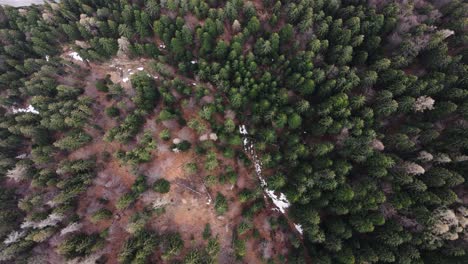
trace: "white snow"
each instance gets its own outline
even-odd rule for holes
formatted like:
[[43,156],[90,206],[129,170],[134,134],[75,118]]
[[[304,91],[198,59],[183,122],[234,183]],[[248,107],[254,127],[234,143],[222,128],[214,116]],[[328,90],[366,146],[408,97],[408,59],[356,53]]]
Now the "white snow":
[[13,113],[30,112],[30,113],[39,114],[39,112],[31,105],[30,105],[26,108],[16,108],[16,109],[14,108],[12,109]]
[[248,132],[244,124],[239,127],[239,131],[241,135],[244,135],[244,148],[246,152],[250,153],[253,159],[255,170],[258,177],[260,181],[261,185],[264,189],[266,194],[270,197],[277,208],[281,213],[285,213],[285,209],[289,207],[290,203],[287,198],[282,192],[280,195],[276,195],[274,191],[267,188],[267,182],[263,179],[262,174],[262,165],[260,160],[254,150],[253,143],[247,138]]
[[282,194],[281,192],[279,197],[275,194],[273,190],[265,189],[265,191],[270,198],[271,198],[273,202],[279,210],[280,212],[284,214],[286,209],[290,206],[290,204],[286,197],[283,193]]
[[[280,196],[276,195],[273,190],[268,189],[266,181],[262,178],[262,164],[260,160],[255,152],[253,142],[250,141],[248,137],[248,132],[245,125],[239,125],[239,133],[245,137],[243,141],[244,145],[244,150],[252,156],[257,176],[260,180],[261,186],[264,190],[267,196],[272,200],[276,207],[275,210],[279,210],[281,213],[285,214],[285,210],[291,205],[284,193],[280,193]],[[294,224],[297,231],[301,234],[303,233],[302,226],[299,224]]]
[[138,67],[137,70],[142,71],[144,70],[144,67]]
[[23,153],[25,154],[21,154],[15,157],[15,158],[19,159],[23,159],[27,158],[27,155],[29,154]]
[[191,84],[194,86],[198,85],[194,82],[194,83]]
[[246,129],[245,125],[241,125],[239,128],[239,130],[240,134],[244,135],[248,135],[248,133]]
[[74,59],[74,60],[83,61],[83,58],[76,52],[70,52],[68,55]]
[[196,60],[192,60],[191,63],[192,64],[196,64],[198,62]]
[[48,63],[49,60],[49,56],[47,55],[46,54],[45,58]]
[[130,78],[126,77],[122,79],[123,82],[127,82],[130,80],[128,79]]
[[166,45],[165,44],[161,44],[160,43],[159,48],[165,49],[166,47]]
[[301,234],[303,234],[303,229],[301,225],[299,224],[294,224],[295,227],[297,231]]
[[179,153],[181,151],[177,148],[173,148],[172,151],[176,153]]

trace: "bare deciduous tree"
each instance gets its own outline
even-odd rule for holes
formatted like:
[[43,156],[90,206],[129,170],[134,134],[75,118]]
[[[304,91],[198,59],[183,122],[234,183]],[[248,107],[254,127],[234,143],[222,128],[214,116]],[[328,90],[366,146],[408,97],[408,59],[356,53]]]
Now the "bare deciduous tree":
[[420,165],[413,162],[406,162],[402,165],[402,169],[407,173],[412,175],[416,175],[423,174],[425,173],[425,169],[421,166]]
[[418,159],[419,160],[423,161],[424,162],[428,162],[432,160],[433,160],[433,156],[432,154],[428,152],[423,150],[424,151],[419,152]]
[[69,233],[75,232],[80,230],[82,228],[82,224],[77,222],[73,222],[64,228],[60,231],[60,236],[63,236]]
[[23,165],[19,164],[17,164],[14,168],[8,171],[7,172],[6,176],[11,179],[15,181],[20,181],[24,179],[26,175],[27,171],[27,167]]
[[126,37],[122,37],[118,39],[118,44],[119,48],[117,54],[117,56],[121,57],[125,57],[128,55],[129,51],[129,49],[130,43]]
[[426,96],[421,96],[417,98],[414,104],[414,110],[417,112],[423,112],[426,110],[430,110],[434,109],[434,106],[435,100],[430,97]]
[[23,237],[26,233],[25,231],[14,231],[10,233],[4,241],[3,243],[6,245],[11,244],[16,242]]

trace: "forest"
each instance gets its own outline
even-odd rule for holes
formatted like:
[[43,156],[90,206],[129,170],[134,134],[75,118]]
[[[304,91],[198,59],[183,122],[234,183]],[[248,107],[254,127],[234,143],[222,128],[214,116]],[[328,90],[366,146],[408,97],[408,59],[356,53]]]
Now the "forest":
[[424,263],[468,264],[468,2],[461,0],[62,0],[24,7],[0,6],[0,263],[46,264],[71,263],[172,263],[195,264],[264,263],[313,264]]

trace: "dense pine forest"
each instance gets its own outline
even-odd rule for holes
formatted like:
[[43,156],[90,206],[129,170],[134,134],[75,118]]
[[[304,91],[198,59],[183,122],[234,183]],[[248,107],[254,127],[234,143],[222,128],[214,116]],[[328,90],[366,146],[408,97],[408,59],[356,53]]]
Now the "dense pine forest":
[[0,6],[0,263],[194,263],[312,263],[316,264],[419,263],[468,263],[468,4],[461,0],[250,0],[63,0],[25,7]]

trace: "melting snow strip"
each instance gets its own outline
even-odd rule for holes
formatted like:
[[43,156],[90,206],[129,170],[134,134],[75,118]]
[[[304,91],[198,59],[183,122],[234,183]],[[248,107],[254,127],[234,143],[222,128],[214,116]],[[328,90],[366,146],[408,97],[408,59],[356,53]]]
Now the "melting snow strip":
[[[271,198],[276,207],[272,210],[277,210],[284,214],[286,209],[291,205],[284,193],[280,193],[279,197],[275,194],[273,190],[268,189],[266,181],[262,178],[262,165],[261,161],[258,157],[254,150],[254,146],[247,136],[249,135],[245,125],[239,125],[239,133],[244,136],[243,142],[244,144],[244,150],[252,156],[256,173],[260,181],[261,185],[265,192],[268,197]],[[301,224],[294,224],[297,231],[302,235],[303,231]]]

